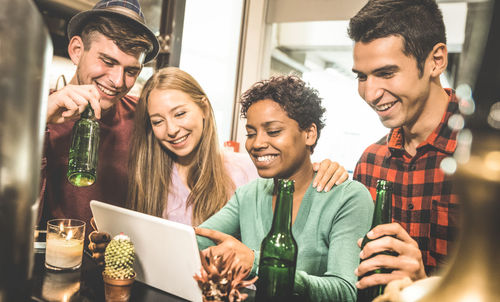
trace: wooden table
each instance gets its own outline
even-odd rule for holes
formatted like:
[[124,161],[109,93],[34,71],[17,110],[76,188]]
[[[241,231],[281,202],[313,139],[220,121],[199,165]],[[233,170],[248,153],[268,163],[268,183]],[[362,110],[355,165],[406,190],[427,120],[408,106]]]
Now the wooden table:
[[[94,262],[88,255],[84,254],[82,268],[72,272],[54,272],[46,269],[44,264],[45,258],[45,253],[35,253],[35,264],[33,272],[32,285],[32,301],[77,301],[104,301],[104,287],[101,274],[102,270]],[[134,282],[131,293],[131,297],[130,301],[164,301],[171,302],[188,301],[183,299],[138,282]]]
[[[54,272],[45,268],[45,254],[43,250],[35,253],[35,263],[33,271],[32,286],[32,301],[47,301],[78,302],[83,301],[87,302],[104,301],[104,287],[101,273],[103,272],[86,253],[84,253],[82,267],[76,271],[70,272]],[[144,284],[140,282],[134,282],[131,293],[130,302],[147,302],[158,301],[173,302],[188,301]],[[255,291],[246,289],[242,290],[250,296],[244,302],[250,302],[254,301]]]

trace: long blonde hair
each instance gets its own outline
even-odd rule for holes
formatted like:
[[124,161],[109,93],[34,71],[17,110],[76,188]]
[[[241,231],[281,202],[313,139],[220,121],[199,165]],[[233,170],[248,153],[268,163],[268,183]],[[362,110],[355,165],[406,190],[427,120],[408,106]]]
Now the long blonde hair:
[[187,201],[187,205],[193,205],[192,222],[194,226],[200,224],[224,206],[234,191],[235,186],[224,166],[223,160],[219,149],[215,121],[213,111],[209,101],[204,91],[195,79],[187,73],[175,67],[168,67],[160,70],[147,81],[142,91],[136,111],[135,127],[132,137],[131,151],[129,161],[129,180],[128,205],[131,209],[160,217],[167,205],[167,198],[171,182],[171,176],[174,162],[176,156],[160,144],[154,135],[147,109],[149,101],[149,95],[153,89],[165,90],[169,89],[178,90],[188,94],[191,98],[206,114],[203,131],[199,144],[192,152],[196,152],[194,162],[189,169],[187,183],[191,192]]

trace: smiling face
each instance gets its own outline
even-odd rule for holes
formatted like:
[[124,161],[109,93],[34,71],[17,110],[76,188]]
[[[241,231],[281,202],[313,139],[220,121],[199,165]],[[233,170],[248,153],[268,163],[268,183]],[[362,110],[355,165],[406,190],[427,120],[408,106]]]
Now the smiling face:
[[142,63],[144,59],[144,53],[140,53],[136,55],[131,55],[121,51],[115,43],[102,34],[96,32],[92,34],[92,40],[89,49],[84,49],[83,42],[80,36],[75,36],[71,39],[69,47],[70,56],[77,67],[74,84],[82,85],[89,84],[96,86],[101,98],[100,100],[101,108],[105,111],[118,102],[119,99],[126,95],[133,86],[142,68]]
[[247,120],[246,129],[247,133],[246,148],[258,171],[259,176],[266,178],[289,178],[294,179],[294,176],[306,169],[310,169],[310,148],[316,140],[315,128],[311,131],[301,130],[297,122],[287,116],[286,112],[281,108],[279,104],[269,99],[254,102],[247,111]]
[[163,146],[176,155],[178,161],[183,161],[188,165],[193,157],[196,149],[200,142],[203,132],[205,115],[203,111],[189,95],[179,90],[167,89],[168,90],[153,89],[149,95],[147,108],[149,115],[153,132],[155,136]]
[[417,67],[416,59],[403,54],[403,38],[395,36],[384,37],[366,43],[356,42],[354,48],[354,61],[353,72],[357,74],[358,80],[358,93],[378,115],[383,125],[389,128],[395,128],[414,125],[421,117],[425,107],[429,108],[430,80],[430,73],[428,64],[424,64],[424,69],[421,76]]

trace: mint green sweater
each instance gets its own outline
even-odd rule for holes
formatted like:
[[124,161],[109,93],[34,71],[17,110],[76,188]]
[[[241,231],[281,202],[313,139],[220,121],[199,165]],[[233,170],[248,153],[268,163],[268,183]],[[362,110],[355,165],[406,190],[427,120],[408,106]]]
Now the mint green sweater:
[[[294,223],[292,231],[298,245],[298,255],[294,291],[306,300],[317,301],[356,301],[356,289],[355,285],[357,278],[354,273],[359,263],[359,249],[356,242],[369,231],[373,209],[373,202],[367,189],[361,184],[355,181],[347,181],[341,185],[334,187],[331,191],[318,193],[311,184],[304,196]],[[273,214],[272,205],[273,179],[258,179],[236,190],[237,191],[226,205],[199,227],[217,230],[241,239],[244,244],[255,251],[255,258],[252,274],[256,274],[258,267],[261,242],[271,228]],[[198,236],[199,249],[204,249],[214,244],[211,240]]]

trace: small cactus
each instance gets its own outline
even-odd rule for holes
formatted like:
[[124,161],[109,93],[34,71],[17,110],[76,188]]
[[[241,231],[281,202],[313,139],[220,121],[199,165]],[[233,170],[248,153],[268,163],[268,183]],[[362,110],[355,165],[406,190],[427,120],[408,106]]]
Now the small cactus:
[[108,278],[117,279],[129,279],[134,277],[135,273],[133,267],[133,265],[135,258],[134,246],[130,240],[130,238],[122,233],[113,238],[110,242],[106,248],[105,253],[105,268],[104,273]]

